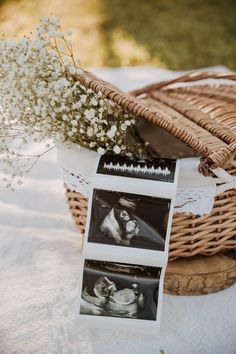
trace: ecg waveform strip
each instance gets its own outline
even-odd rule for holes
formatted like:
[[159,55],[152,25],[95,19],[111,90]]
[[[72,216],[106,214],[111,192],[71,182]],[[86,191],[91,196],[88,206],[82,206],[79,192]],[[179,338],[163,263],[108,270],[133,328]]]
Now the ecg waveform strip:
[[106,169],[110,171],[116,171],[125,172],[125,171],[134,173],[151,174],[161,175],[166,176],[170,174],[171,173],[169,169],[167,167],[163,169],[160,167],[156,168],[153,166],[149,168],[146,165],[143,167],[138,164],[138,166],[134,166],[132,163],[129,167],[126,163],[121,165],[118,163],[114,164],[114,166],[112,162],[110,163],[104,163],[104,169]]

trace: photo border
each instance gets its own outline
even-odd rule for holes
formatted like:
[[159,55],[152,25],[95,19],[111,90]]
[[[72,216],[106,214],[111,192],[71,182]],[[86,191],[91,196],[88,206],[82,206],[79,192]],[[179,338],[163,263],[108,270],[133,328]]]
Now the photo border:
[[[168,259],[169,243],[172,223],[179,170],[180,161],[177,158],[176,162],[174,182],[167,182],[137,179],[129,177],[100,175],[94,172],[94,177],[92,185],[89,192],[88,210],[83,247],[84,248],[81,260],[79,283],[79,287],[78,318],[81,324],[91,328],[102,328],[123,331],[137,332],[157,335],[159,331],[160,326],[163,298],[164,280]],[[151,320],[134,319],[105,316],[88,315],[80,314],[80,306],[81,300],[85,260],[92,260],[113,262],[117,262],[127,264],[150,266],[162,268],[159,282],[157,312],[155,321]],[[164,251],[160,251],[113,245],[109,245],[87,242],[90,223],[94,189],[99,189],[105,191],[131,193],[135,194],[162,198],[171,199],[168,222],[166,232],[165,247]]]

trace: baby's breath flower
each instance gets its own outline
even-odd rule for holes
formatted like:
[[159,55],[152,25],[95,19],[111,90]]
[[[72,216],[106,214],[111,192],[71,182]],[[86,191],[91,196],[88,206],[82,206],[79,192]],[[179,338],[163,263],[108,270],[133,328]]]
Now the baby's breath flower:
[[56,25],[60,24],[58,23],[60,22],[58,17],[54,16],[52,16],[50,20],[51,23]]
[[72,65],[69,69],[70,74],[75,75],[77,73],[77,69],[73,66]]
[[72,31],[71,30],[67,30],[66,33],[67,36],[72,36]]
[[81,103],[85,103],[87,100],[87,96],[85,95],[81,95],[80,98]]
[[95,117],[95,110],[93,109],[88,109],[90,110],[86,109],[84,113],[87,119],[91,119]]
[[61,45],[58,47],[61,52],[64,52],[65,50],[65,49],[64,45]]
[[126,131],[127,129],[127,125],[123,123],[122,125],[121,123],[121,129],[122,131]]
[[9,39],[0,39],[0,162],[4,166],[3,170],[8,177],[4,176],[6,184],[10,187],[13,180],[17,184],[21,183],[23,177],[28,172],[43,153],[29,156],[24,152],[24,148],[31,142],[45,142],[46,151],[51,149],[53,145],[46,141],[63,142],[70,141],[103,154],[110,152],[118,154],[127,152],[125,141],[127,131],[135,122],[134,116],[110,100],[105,98],[101,92],[97,93],[81,84],[78,80],[83,71],[74,57],[71,44],[67,37],[73,33],[67,30],[66,37],[61,31],[59,19],[54,17],[43,17],[40,21],[35,38]]
[[118,128],[114,125],[112,125],[112,126],[108,132],[107,131],[107,136],[111,139],[113,139],[116,133],[117,129]]
[[100,147],[97,149],[97,152],[101,155],[105,154],[105,152],[106,152],[104,148]]
[[88,137],[92,137],[93,135],[93,128],[89,127],[87,130],[87,133]]
[[117,154],[119,154],[121,152],[121,148],[117,145],[115,145],[113,149],[113,151]]
[[90,102],[92,104],[90,105],[97,106],[98,104],[98,102],[93,96]]

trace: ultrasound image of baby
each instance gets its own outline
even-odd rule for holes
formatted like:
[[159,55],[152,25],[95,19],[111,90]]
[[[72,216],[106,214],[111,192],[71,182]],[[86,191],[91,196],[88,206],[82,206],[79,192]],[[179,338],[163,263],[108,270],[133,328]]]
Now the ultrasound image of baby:
[[120,317],[137,318],[138,307],[143,307],[144,303],[144,299],[143,294],[138,288],[138,284],[131,284],[131,288],[125,288],[121,290],[117,289],[115,282],[111,281],[108,277],[102,276],[97,279],[95,283],[93,288],[95,296],[90,296],[86,286],[82,292],[82,298],[87,304],[87,310],[86,314],[91,313],[89,314],[98,315]]
[[159,198],[134,194],[119,192],[100,190],[95,189],[93,195],[93,200],[91,212],[90,225],[88,235],[88,242],[99,243],[156,250],[164,250],[170,203],[170,199]]
[[102,232],[115,240],[117,244],[130,245],[130,241],[133,236],[138,235],[139,229],[140,231],[139,225],[137,220],[132,216],[131,211],[134,211],[136,206],[135,202],[126,198],[120,198],[115,205],[107,215],[102,222],[99,228]]
[[134,319],[142,319],[155,320],[156,316],[158,296],[159,280],[161,269],[156,267],[150,267],[126,264],[100,261],[90,260],[86,260],[84,267],[83,282],[81,298],[80,313],[88,315],[103,316],[118,317]]

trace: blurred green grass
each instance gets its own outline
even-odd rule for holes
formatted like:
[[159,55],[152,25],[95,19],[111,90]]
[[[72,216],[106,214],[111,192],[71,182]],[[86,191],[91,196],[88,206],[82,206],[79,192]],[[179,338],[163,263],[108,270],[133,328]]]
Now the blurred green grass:
[[4,32],[8,35],[21,34],[34,29],[41,15],[47,15],[51,12],[59,16],[66,27],[71,27],[74,31],[73,43],[81,57],[83,66],[113,66],[136,65],[154,65],[176,70],[182,70],[214,65],[224,65],[236,70],[236,0],[230,0],[113,0],[69,0],[65,2],[61,0],[53,0],[49,2],[45,0],[0,0],[0,32]]

